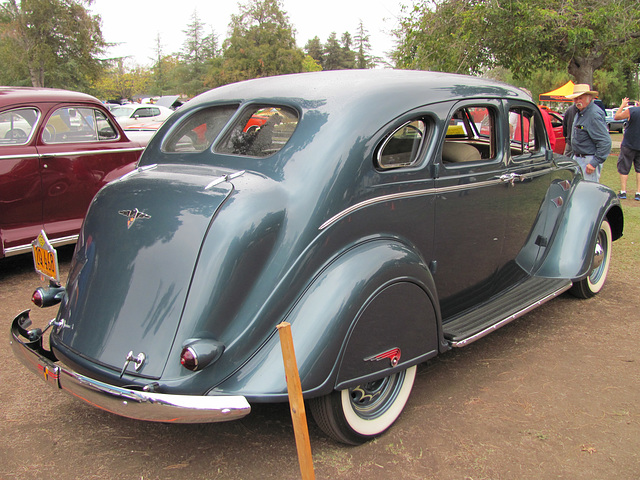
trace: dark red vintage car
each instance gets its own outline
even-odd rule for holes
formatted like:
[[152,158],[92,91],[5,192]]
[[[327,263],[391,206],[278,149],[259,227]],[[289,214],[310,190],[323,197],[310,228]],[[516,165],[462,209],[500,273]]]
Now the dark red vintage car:
[[30,252],[32,241],[43,229],[54,246],[76,242],[81,224],[92,198],[106,184],[133,170],[147,142],[127,137],[113,117],[100,101],[89,95],[63,90],[14,87],[0,87],[0,258]]

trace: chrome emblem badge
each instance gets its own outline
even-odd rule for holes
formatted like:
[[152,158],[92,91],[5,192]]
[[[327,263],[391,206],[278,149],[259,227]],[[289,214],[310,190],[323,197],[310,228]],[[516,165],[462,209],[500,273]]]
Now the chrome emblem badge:
[[129,229],[137,219],[148,219],[152,217],[147,214],[140,211],[137,208],[133,210],[122,210],[117,213],[124,216],[128,218],[127,227]]
[[364,361],[380,361],[386,359],[390,361],[392,367],[395,367],[399,362],[401,356],[401,352],[400,348],[394,348],[390,350],[364,359]]

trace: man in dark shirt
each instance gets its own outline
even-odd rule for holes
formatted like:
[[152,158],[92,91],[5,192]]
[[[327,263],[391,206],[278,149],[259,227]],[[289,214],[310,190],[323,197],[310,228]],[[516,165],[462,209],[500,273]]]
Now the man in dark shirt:
[[626,187],[628,175],[633,164],[636,174],[637,189],[634,200],[640,201],[640,107],[635,106],[628,108],[629,98],[624,98],[619,108],[614,116],[614,120],[629,120],[625,129],[618,159],[617,167],[621,182],[621,190],[619,196],[622,199],[626,199]]
[[611,141],[605,119],[604,113],[593,101],[598,95],[598,91],[592,91],[588,84],[576,84],[572,93],[565,98],[572,99],[578,111],[573,122],[571,133],[571,144],[573,151],[573,157],[579,164],[582,170],[584,178],[591,181],[598,182],[603,164],[611,150]]
[[564,155],[571,157],[573,153],[571,145],[571,131],[575,115],[578,111],[575,105],[571,105],[565,112],[563,116],[563,135],[565,138],[565,144]]

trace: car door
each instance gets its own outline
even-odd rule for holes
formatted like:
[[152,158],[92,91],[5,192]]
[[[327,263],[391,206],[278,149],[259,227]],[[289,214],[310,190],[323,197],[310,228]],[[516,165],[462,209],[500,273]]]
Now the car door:
[[42,196],[38,153],[35,144],[36,131],[41,115],[40,110],[34,107],[19,107],[0,112],[0,240],[5,251],[10,251],[29,242],[38,235],[42,226]]
[[501,259],[508,213],[509,189],[502,177],[506,170],[507,157],[500,135],[502,105],[499,101],[491,100],[462,102],[452,105],[447,117],[448,122],[446,134],[441,143],[441,160],[437,171],[436,188],[435,243],[436,270],[434,277],[440,300],[443,320],[487,299],[495,293],[495,280]]
[[91,201],[100,188],[110,181],[114,180],[133,169],[142,149],[139,145],[128,140],[104,111],[95,105],[58,105],[45,120],[37,149],[40,156],[40,166],[42,187],[44,228],[51,239],[77,233]]
[[[549,221],[548,214],[559,208],[552,202],[559,202],[557,194],[548,195],[554,171],[553,166],[553,155],[545,131],[543,120],[537,108],[532,104],[512,101],[507,104],[510,122],[509,157],[505,178],[509,183],[509,218],[507,225],[503,254],[501,260],[501,268],[512,272],[511,277],[502,279],[504,285],[518,281],[518,276],[514,274],[516,260],[523,273],[530,273],[546,243],[545,224]],[[549,206],[542,205],[549,201]]]

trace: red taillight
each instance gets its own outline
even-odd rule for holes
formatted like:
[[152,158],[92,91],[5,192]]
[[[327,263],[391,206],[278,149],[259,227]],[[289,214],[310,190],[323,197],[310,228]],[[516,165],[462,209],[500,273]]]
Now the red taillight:
[[181,353],[180,359],[181,365],[189,370],[193,371],[197,370],[198,366],[198,357],[195,351],[190,347],[184,347]]
[[32,295],[32,299],[31,299],[35,306],[42,308],[44,303],[43,296],[43,292],[41,288],[37,288]]
[[40,287],[36,289],[32,295],[32,301],[36,306],[40,308],[49,307],[60,303],[65,294],[65,288],[63,287],[52,284],[49,288],[44,288]]

